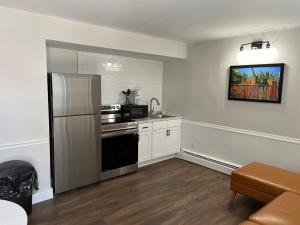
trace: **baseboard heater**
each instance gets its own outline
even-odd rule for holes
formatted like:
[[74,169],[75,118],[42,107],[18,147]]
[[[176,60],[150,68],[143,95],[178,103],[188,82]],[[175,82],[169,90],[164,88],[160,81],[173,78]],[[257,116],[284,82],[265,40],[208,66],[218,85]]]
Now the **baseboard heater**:
[[182,152],[188,155],[204,160],[215,164],[229,168],[234,170],[240,167],[237,166],[233,166],[235,165],[230,164],[214,159],[204,156],[199,154],[184,150],[182,150]]

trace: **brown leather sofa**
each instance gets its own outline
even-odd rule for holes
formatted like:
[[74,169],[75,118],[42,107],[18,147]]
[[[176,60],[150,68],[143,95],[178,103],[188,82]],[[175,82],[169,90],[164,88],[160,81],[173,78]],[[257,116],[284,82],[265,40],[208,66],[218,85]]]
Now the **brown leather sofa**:
[[261,163],[251,163],[234,171],[231,176],[231,182],[230,186],[232,193],[232,202],[237,194],[235,193],[240,193],[264,203],[269,203],[257,212],[250,216],[248,221],[243,222],[241,225],[300,225],[300,174]]
[[250,221],[246,221],[240,224],[241,225],[258,225],[258,224]]

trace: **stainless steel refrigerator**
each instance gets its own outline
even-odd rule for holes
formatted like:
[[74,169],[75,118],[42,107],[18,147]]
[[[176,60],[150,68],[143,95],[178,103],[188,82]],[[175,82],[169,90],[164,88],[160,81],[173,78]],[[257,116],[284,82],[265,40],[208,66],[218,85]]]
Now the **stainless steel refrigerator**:
[[49,106],[50,123],[51,155],[51,170],[52,184],[55,194],[63,192],[100,181],[101,161],[101,77],[97,75],[65,74],[55,73],[48,73],[48,80]]

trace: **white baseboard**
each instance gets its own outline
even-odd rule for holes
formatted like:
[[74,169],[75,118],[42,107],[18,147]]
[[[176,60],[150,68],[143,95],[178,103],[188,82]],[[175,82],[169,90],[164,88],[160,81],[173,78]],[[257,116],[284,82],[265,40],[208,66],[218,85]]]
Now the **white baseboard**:
[[141,167],[142,167],[156,163],[166,160],[171,159],[176,157],[176,154],[174,154],[165,156],[159,158],[146,161],[139,163],[138,164],[139,169]]
[[181,149],[183,150],[179,153],[166,156],[155,159],[149,160],[144,162],[138,163],[138,167],[140,168],[146,166],[163,161],[174,158],[178,158],[187,161],[206,167],[222,173],[230,175],[232,171],[242,166],[226,162],[204,155],[191,151],[187,149]]
[[33,204],[34,204],[44,201],[48,200],[53,198],[53,189],[51,188],[47,188],[49,189],[41,190],[40,190],[33,194],[33,198],[32,200]]
[[231,172],[240,167],[240,165],[236,165],[231,163],[225,162],[221,160],[204,155],[191,151],[187,149],[182,149],[181,153],[177,155],[178,158],[209,168],[222,173],[230,175],[232,173]]

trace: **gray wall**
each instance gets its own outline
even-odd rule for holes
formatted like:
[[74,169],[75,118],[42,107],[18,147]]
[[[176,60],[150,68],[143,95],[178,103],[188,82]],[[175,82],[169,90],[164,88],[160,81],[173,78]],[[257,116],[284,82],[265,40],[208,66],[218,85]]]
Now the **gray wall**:
[[[300,29],[294,29],[247,36],[236,38],[192,44],[188,45],[188,56],[185,69],[182,62],[172,62],[165,65],[163,98],[165,103],[166,109],[173,111],[176,100],[181,109],[176,109],[178,113],[183,115],[185,119],[227,126],[244,129],[300,138],[300,106],[299,102],[300,90]],[[273,47],[277,48],[279,53],[277,58],[273,62],[280,62],[286,63],[286,67],[283,88],[283,93],[282,104],[253,103],[249,102],[233,101],[227,100],[228,82],[228,70],[230,65],[242,64],[237,60],[240,44],[257,39],[270,40]],[[178,86],[183,86],[182,99],[178,98]],[[259,61],[255,63],[267,63],[264,61]]]
[[[190,44],[188,48],[188,57],[186,63],[166,63],[164,76],[163,93],[164,107],[172,112],[176,112],[183,116],[182,133],[182,149],[197,154],[230,164],[240,166],[255,161],[266,163],[300,172],[300,99],[300,29],[293,29],[228,39]],[[282,104],[275,104],[233,101],[227,100],[229,68],[230,65],[243,64],[252,64],[245,62],[241,63],[237,58],[239,48],[242,43],[260,39],[271,41],[272,46],[278,50],[278,57],[271,62],[282,63],[286,64],[283,86]],[[268,63],[263,60],[258,60],[254,63]]]
[[[228,69],[230,65],[239,64],[236,56],[239,50],[239,45],[248,41],[252,41],[252,37],[244,37],[205,43],[193,44],[188,46],[187,75],[184,79],[190,91],[186,93],[183,108],[183,114],[185,118],[193,120],[257,131],[287,136],[300,138],[300,106],[299,102],[300,86],[300,44],[300,29],[295,30],[275,32],[259,35],[262,39],[271,41],[272,46],[278,49],[279,55],[273,62],[286,63],[286,67],[284,80],[282,104],[253,103],[227,100],[228,82]],[[265,61],[259,61],[258,63],[265,63]]]
[[185,60],[181,59],[170,59],[172,60],[165,61],[163,67],[163,87],[162,110],[170,114],[178,115],[182,116],[182,97],[185,92],[186,87],[184,87],[183,83],[183,79],[185,72]]

